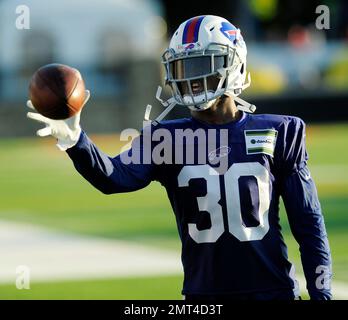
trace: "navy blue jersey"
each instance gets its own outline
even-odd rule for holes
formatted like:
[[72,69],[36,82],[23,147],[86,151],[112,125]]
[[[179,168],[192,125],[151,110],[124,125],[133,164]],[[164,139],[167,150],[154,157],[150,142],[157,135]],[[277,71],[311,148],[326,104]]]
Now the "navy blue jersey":
[[[331,256],[317,192],[307,166],[308,158],[305,145],[305,123],[297,117],[270,115],[252,115],[243,113],[243,117],[238,121],[222,125],[212,125],[190,118],[162,122],[154,127],[147,127],[139,138],[134,141],[131,150],[113,158],[101,152],[83,131],[77,144],[67,151],[77,170],[95,187],[106,194],[134,191],[147,186],[152,180],[157,180],[165,187],[176,218],[177,226],[182,245],[182,260],[184,271],[183,294],[229,294],[284,290],[295,290],[294,271],[287,255],[287,249],[282,236],[279,220],[279,198],[283,198],[292,232],[299,245],[308,290],[312,299],[330,299]],[[208,140],[184,139],[179,142],[174,130],[189,130],[204,132],[212,131],[218,143],[211,148]],[[144,149],[152,151],[162,149],[163,158],[154,160],[143,153]],[[140,161],[135,163],[125,163],[123,156],[132,156],[141,153]],[[172,140],[161,145],[164,135],[159,129],[164,129],[173,134]],[[155,140],[145,142],[146,129],[151,130],[151,135],[158,134]],[[219,167],[215,159],[225,160],[224,168]],[[177,154],[182,149],[186,149],[184,156]],[[205,143],[205,155],[200,154]],[[192,157],[185,157],[191,151]]]

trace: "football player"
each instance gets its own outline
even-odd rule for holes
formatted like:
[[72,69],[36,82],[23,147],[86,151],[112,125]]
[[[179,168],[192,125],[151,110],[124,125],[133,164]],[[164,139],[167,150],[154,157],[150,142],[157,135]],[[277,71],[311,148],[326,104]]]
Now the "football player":
[[[121,155],[131,155],[147,148],[154,150],[159,141],[144,142],[144,132],[134,143],[132,148],[119,156],[111,157],[99,150],[79,125],[80,115],[64,121],[55,121],[31,112],[27,116],[46,124],[46,128],[39,130],[38,135],[44,136],[50,134],[58,139],[58,147],[67,152],[78,172],[95,187],[106,194],[134,191],[146,187],[152,180],[157,180],[165,187],[176,218],[180,238],[182,242],[182,260],[184,272],[183,294],[187,300],[209,299],[213,300],[223,298],[241,300],[290,300],[299,298],[298,286],[294,276],[294,269],[287,256],[287,248],[282,236],[279,220],[279,200],[283,199],[292,233],[298,243],[310,298],[316,300],[328,300],[332,298],[330,286],[331,272],[331,256],[322,213],[315,185],[307,165],[308,157],[305,144],[305,124],[301,119],[290,116],[261,114],[253,115],[254,107],[238,97],[250,82],[246,69],[246,45],[239,30],[224,18],[209,15],[195,17],[182,23],[172,37],[169,47],[162,56],[166,74],[166,83],[172,88],[172,98],[163,104],[167,107],[165,114],[176,104],[187,106],[191,111],[191,117],[177,120],[161,121],[161,116],[149,126],[153,134],[164,129],[173,134],[172,145],[174,152],[178,152],[178,145],[197,154],[202,143],[196,143],[195,139],[178,143],[175,139],[175,130],[188,130],[204,132],[214,129],[217,137],[224,129],[228,139],[211,152],[206,148],[206,162],[198,161],[195,156],[193,161],[171,162],[144,161],[125,163]],[[211,160],[217,158],[224,159],[227,163],[226,170],[218,170]]]

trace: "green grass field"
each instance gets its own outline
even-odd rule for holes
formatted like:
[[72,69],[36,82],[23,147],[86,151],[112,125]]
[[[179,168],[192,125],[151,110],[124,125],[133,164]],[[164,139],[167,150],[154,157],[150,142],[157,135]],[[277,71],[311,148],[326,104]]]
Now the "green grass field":
[[[157,183],[153,183],[146,189],[133,193],[108,196],[101,194],[80,177],[73,167],[66,154],[55,148],[53,139],[0,139],[0,157],[1,161],[0,174],[0,219],[32,223],[56,230],[62,230],[74,233],[126,240],[173,250],[181,250],[174,217],[164,189]],[[348,283],[348,256],[346,247],[348,242],[348,150],[345,146],[348,139],[348,124],[309,126],[307,133],[307,144],[310,156],[309,165],[316,180],[328,231],[334,263],[334,280]],[[67,281],[56,283],[31,283],[31,291],[18,291],[14,285],[0,285],[0,299],[40,299],[44,298],[73,299],[95,298],[102,299],[180,299],[182,276],[173,277],[139,278],[79,281]],[[297,269],[301,269],[297,245],[292,238],[288,228],[285,214],[282,209],[282,222],[291,260],[296,263]],[[103,150],[112,155],[117,154],[120,147],[117,136],[101,136],[92,138]]]

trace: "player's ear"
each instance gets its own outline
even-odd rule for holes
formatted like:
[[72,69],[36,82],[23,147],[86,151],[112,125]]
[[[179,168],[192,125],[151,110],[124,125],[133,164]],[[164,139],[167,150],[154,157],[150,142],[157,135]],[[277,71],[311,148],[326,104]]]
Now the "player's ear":
[[244,72],[244,62],[241,67],[240,72],[242,75]]

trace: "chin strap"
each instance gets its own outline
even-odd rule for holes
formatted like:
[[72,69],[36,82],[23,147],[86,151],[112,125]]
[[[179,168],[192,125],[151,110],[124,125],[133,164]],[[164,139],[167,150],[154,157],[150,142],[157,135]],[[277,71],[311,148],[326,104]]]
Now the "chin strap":
[[150,115],[152,107],[153,106],[147,104],[145,112],[144,119],[148,123],[150,120],[152,125],[156,126],[161,120],[167,116],[167,115],[177,104],[173,97],[165,101],[161,98],[162,88],[163,87],[159,86],[156,93],[156,98],[165,108],[165,110],[159,115],[158,115],[156,119],[151,121],[150,118]]
[[234,100],[238,103],[237,108],[242,111],[244,111],[250,113],[254,113],[256,110],[256,106],[247,102],[242,99],[238,97],[234,97]]
[[[233,96],[234,100],[238,103],[237,108],[242,111],[244,111],[250,113],[254,113],[256,110],[256,106],[245,101],[237,96]],[[247,80],[242,87],[242,90],[241,88],[240,92],[249,87],[251,83],[251,78],[250,73],[248,73]]]

